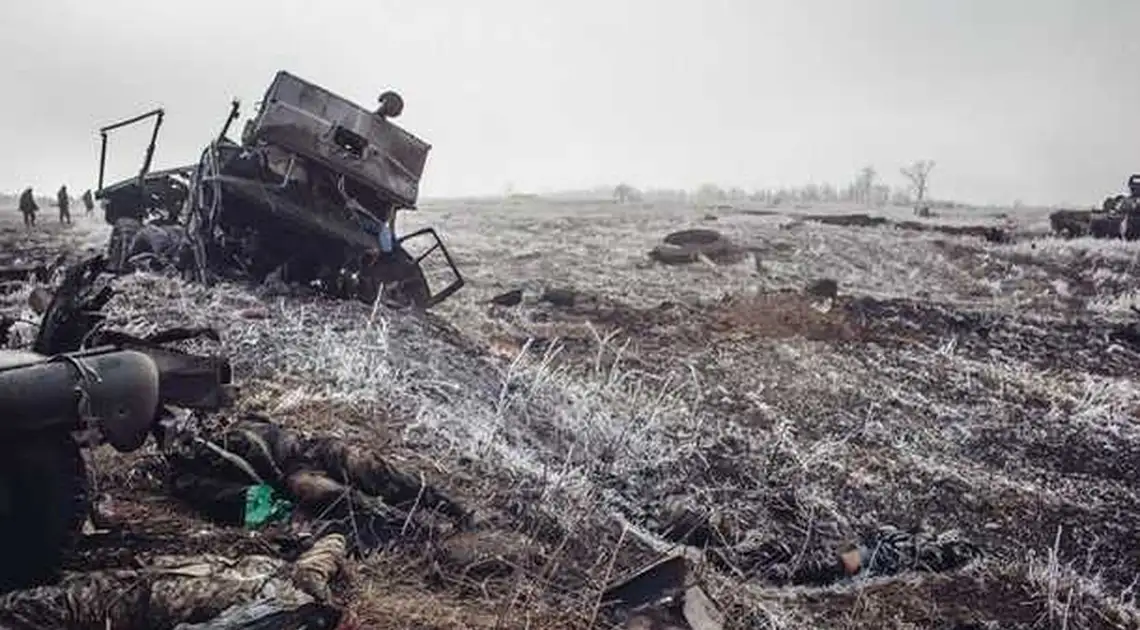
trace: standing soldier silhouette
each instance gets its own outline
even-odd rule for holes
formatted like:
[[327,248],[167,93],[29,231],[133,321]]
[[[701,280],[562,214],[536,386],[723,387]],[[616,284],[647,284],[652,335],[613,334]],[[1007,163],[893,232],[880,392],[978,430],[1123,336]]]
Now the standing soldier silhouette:
[[38,210],[38,206],[35,201],[32,187],[27,187],[22,193],[19,199],[19,209],[23,216],[25,227],[32,228],[35,224],[35,215]]
[[62,185],[57,193],[57,202],[59,209],[59,223],[71,225],[71,219],[69,211],[69,207],[70,201],[66,185]]
[[82,197],[82,201],[84,205],[85,209],[85,214],[89,216],[92,212],[95,206],[91,190],[87,189],[84,193]]

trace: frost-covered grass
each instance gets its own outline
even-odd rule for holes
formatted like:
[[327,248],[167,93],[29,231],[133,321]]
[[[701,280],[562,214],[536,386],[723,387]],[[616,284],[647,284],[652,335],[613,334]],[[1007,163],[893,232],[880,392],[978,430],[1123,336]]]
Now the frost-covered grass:
[[[422,588],[425,569],[403,554],[364,565],[359,589],[374,607],[439,627],[492,627],[501,609],[543,615],[549,626],[584,627],[590,614],[553,621],[550,601],[566,603],[538,574],[581,571],[600,584],[611,559],[626,568],[652,548],[676,546],[655,528],[678,502],[712,513],[734,543],[776,537],[799,549],[829,548],[883,523],[959,530],[988,553],[981,565],[954,575],[912,575],[820,589],[780,588],[706,569],[711,590],[733,614],[734,627],[952,627],[974,621],[1006,627],[1091,627],[1138,619],[1128,586],[1140,561],[1140,496],[1134,463],[1140,454],[1140,389],[1131,378],[1090,368],[1077,337],[1049,347],[1050,325],[1070,319],[1069,302],[1078,301],[1084,316],[1125,318],[1140,289],[1129,268],[1139,250],[1135,243],[1041,239],[1003,246],[931,233],[797,224],[788,217],[720,212],[713,222],[704,208],[548,202],[541,200],[430,203],[400,226],[437,225],[470,284],[430,317],[314,298],[272,296],[238,286],[201,287],[144,273],[121,280],[111,325],[142,333],[170,325],[216,325],[249,399],[301,428],[341,432],[378,444],[500,520],[506,503],[557,523],[560,539],[541,541],[548,564],[528,566],[524,580],[471,601]],[[786,312],[761,310],[746,299],[722,305],[720,298],[799,288],[820,277],[835,278],[843,297],[903,298],[965,316],[982,312],[1014,319],[982,343],[971,330],[941,330],[912,314],[881,325],[879,337],[806,336],[814,315],[791,299]],[[716,229],[754,251],[756,259],[724,267],[651,265],[644,255],[665,233],[691,227]],[[541,287],[571,287],[588,299],[570,311],[534,304]],[[515,287],[527,290],[524,304],[513,309],[490,308],[488,298]],[[824,321],[855,330],[866,324],[837,306]],[[669,320],[645,309],[677,301],[692,309]],[[1113,364],[1140,366],[1121,346]],[[5,297],[5,313],[18,308],[26,293]],[[589,611],[594,591],[576,599]]]

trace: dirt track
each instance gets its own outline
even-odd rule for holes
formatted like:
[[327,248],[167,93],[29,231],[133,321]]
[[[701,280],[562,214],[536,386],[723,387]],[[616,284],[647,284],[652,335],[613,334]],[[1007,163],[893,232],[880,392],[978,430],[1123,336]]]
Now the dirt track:
[[[501,616],[508,627],[587,627],[601,584],[679,541],[709,546],[706,580],[735,627],[816,628],[1138,627],[1140,619],[1128,589],[1140,566],[1140,389],[1135,385],[1140,349],[1119,335],[1137,293],[1134,244],[1090,241],[991,244],[979,238],[883,228],[817,225],[778,215],[723,214],[712,226],[750,248],[756,258],[728,266],[651,266],[645,254],[666,232],[702,225],[703,209],[508,201],[430,203],[412,223],[437,224],[471,284],[428,317],[381,311],[374,321],[364,305],[272,296],[234,286],[209,290],[150,275],[127,279],[111,308],[116,324],[141,330],[166,324],[218,326],[246,390],[243,403],[289,425],[369,444],[480,510],[474,532],[429,548],[400,546],[355,566],[343,594],[362,627],[492,627]],[[111,539],[91,540],[72,568],[83,570],[125,563],[124,542],[133,555],[206,550],[226,552],[274,549],[274,538],[213,528],[159,493],[146,473],[156,464],[152,452],[126,458],[100,451],[96,473],[128,524]],[[779,585],[757,560],[757,547],[775,540],[796,551],[789,565],[885,526],[956,531],[985,554],[981,560],[949,573],[916,572],[823,588]],[[81,222],[70,230],[49,226],[32,238],[2,226],[6,248],[46,255],[75,242],[99,244],[102,226]],[[798,291],[821,276],[838,280],[841,297],[824,313]],[[538,302],[541,287],[571,288],[579,294],[573,307]],[[702,541],[677,533],[678,513],[701,514]],[[492,295],[524,287],[524,302],[516,307],[490,306]],[[20,310],[24,291],[2,298],[6,315]],[[489,558],[505,569],[483,574]]]

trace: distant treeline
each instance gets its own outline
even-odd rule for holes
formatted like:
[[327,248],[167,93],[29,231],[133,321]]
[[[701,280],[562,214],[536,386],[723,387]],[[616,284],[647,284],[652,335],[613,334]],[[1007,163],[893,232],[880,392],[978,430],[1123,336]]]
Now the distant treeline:
[[[739,188],[723,188],[709,183],[694,190],[674,189],[638,189],[634,187],[618,185],[611,189],[611,194],[617,201],[668,201],[706,205],[749,201],[769,205],[847,202],[881,206],[888,205],[910,206],[916,203],[914,196],[904,189],[897,189],[884,185],[876,185],[867,190],[850,185],[842,188],[826,184],[808,184],[803,186],[750,190]],[[959,206],[956,202],[927,199],[921,203],[931,208],[950,208]]]
[[900,170],[906,181],[905,186],[893,187],[880,181],[876,169],[869,165],[860,169],[850,183],[840,187],[830,183],[810,183],[800,186],[747,190],[737,187],[725,188],[712,183],[706,183],[693,190],[646,189],[640,190],[626,183],[620,183],[612,188],[612,196],[616,201],[665,200],[710,204],[749,201],[770,205],[845,202],[873,205],[920,205],[930,207],[954,207],[953,202],[931,200],[927,195],[930,174],[935,162],[928,160],[921,160]]

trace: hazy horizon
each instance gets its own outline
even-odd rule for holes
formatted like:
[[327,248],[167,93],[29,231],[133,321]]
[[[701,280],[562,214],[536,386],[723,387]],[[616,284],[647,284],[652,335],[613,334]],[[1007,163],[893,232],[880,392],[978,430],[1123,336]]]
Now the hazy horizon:
[[[98,3],[48,0],[0,7],[9,30],[0,42],[0,75],[10,94],[0,102],[4,149],[0,154],[0,190],[16,191],[29,184],[46,196],[65,182],[75,194],[95,185],[98,167],[98,127],[161,105],[167,112],[155,157],[155,168],[191,163],[223,122],[232,97],[241,99],[244,122],[277,70],[288,70],[370,108],[384,88],[400,91],[407,107],[397,122],[433,145],[421,189],[423,197],[451,197],[589,188],[624,181],[641,188],[695,188],[705,182],[751,190],[827,182],[843,187],[865,163],[876,167],[884,184],[903,185],[898,169],[917,159],[935,159],[931,196],[983,204],[1096,204],[1106,195],[1122,192],[1129,173],[1140,172],[1140,154],[1130,109],[1140,102],[1140,82],[1132,80],[1140,49],[1131,27],[1140,20],[1140,3],[1123,0],[964,0],[772,1],[710,1],[699,6],[649,1],[530,3],[515,1],[332,2],[319,7],[297,1],[230,3],[204,0],[191,7],[113,0]],[[147,130],[142,128],[112,136],[108,179],[125,177],[140,164]]]

